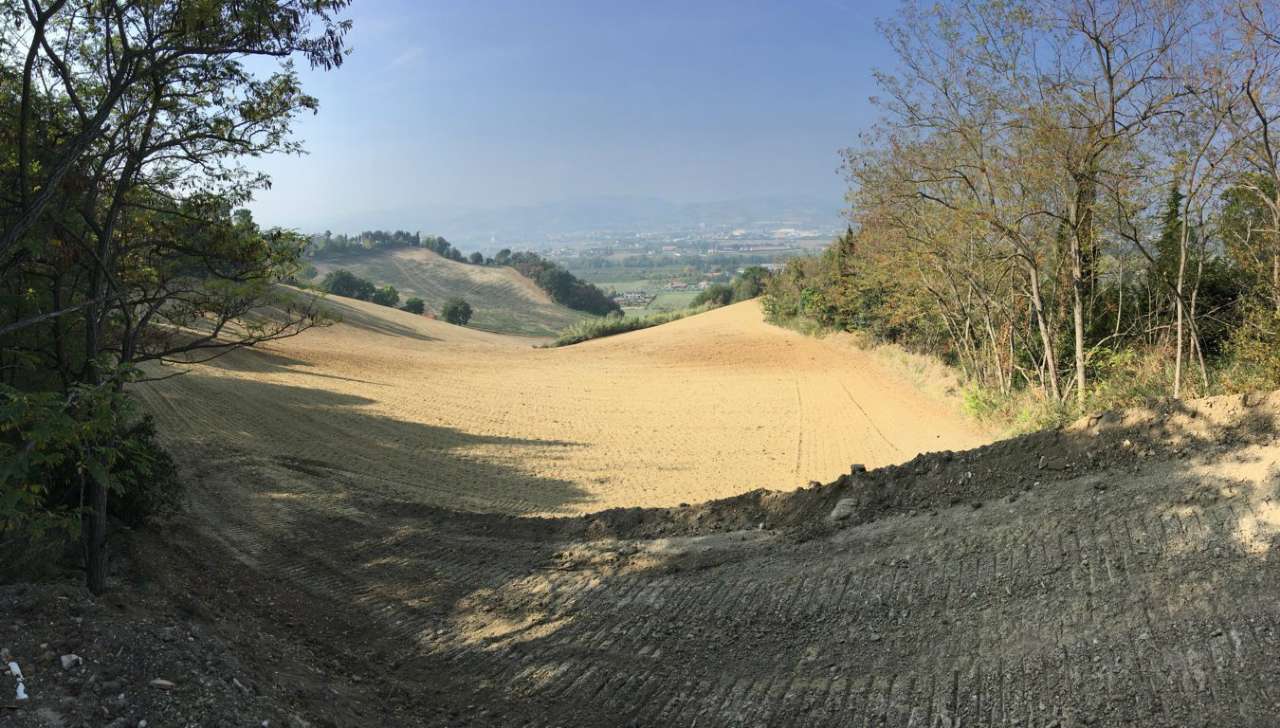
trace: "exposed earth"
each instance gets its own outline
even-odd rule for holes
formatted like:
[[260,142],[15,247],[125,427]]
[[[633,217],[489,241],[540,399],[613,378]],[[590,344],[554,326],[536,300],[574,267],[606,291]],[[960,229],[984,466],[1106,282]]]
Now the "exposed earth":
[[[472,371],[431,365],[434,341],[405,336],[398,355],[343,344],[336,328],[304,335],[264,355],[157,384],[146,396],[186,464],[192,507],[163,527],[131,535],[110,595],[96,601],[70,586],[15,587],[0,591],[0,613],[17,615],[0,633],[0,644],[22,667],[32,700],[0,706],[0,725],[232,725],[723,726],[824,725],[885,726],[1274,725],[1280,712],[1277,535],[1280,531],[1280,395],[1220,398],[1097,415],[1065,428],[990,444],[935,401],[883,403],[913,390],[836,345],[753,324],[744,305],[578,348],[532,351],[468,332],[455,345],[493,352],[492,372],[476,352]],[[690,416],[717,404],[710,383],[726,379],[720,415],[655,429],[645,448],[589,437],[591,429],[628,422],[601,394],[607,381],[642,402],[648,385]],[[491,404],[486,386],[458,386],[514,378],[524,385],[503,395],[540,413],[551,439],[581,447],[515,445],[529,416]],[[813,445],[795,436],[805,408],[786,410],[773,390],[789,385],[816,409]],[[551,397],[557,366],[583,374],[588,355],[606,372],[583,380],[577,406],[565,389]],[[421,400],[376,395],[380,383],[399,393],[400,371],[421,372]],[[768,416],[749,421],[736,403],[747,391]],[[781,457],[734,462],[760,443]],[[460,419],[467,413],[492,429],[462,434]],[[721,336],[757,337],[730,355]],[[13,678],[0,676],[0,702],[13,695]],[[71,652],[85,661],[63,670],[58,658]],[[829,483],[795,489],[808,473]],[[414,448],[449,429],[453,440]],[[594,484],[579,473],[619,474]],[[702,319],[716,325],[682,339]],[[721,442],[699,462],[690,453]],[[657,385],[637,378],[646,365]]]

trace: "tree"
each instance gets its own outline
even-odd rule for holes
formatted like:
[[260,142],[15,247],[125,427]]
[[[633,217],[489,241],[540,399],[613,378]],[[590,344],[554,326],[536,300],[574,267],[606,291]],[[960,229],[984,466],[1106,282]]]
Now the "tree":
[[397,290],[391,285],[386,286],[376,289],[372,295],[370,300],[376,304],[391,307],[395,307],[399,301],[399,295]]
[[415,314],[420,315],[424,314],[425,310],[425,304],[424,300],[418,297],[410,297],[402,307],[402,310]]
[[508,265],[512,255],[512,250],[504,248],[498,251],[498,252],[494,257],[494,263],[498,265]]
[[471,306],[464,300],[460,298],[451,298],[441,307],[441,317],[449,323],[461,326],[465,326],[471,318],[472,312]]
[[477,251],[470,254],[468,259],[471,264],[480,265],[484,264],[484,257],[483,253]]
[[366,301],[373,300],[375,295],[378,291],[373,283],[358,276],[350,271],[343,269],[339,269],[327,273],[321,284],[321,289],[332,294]]
[[[0,114],[5,118],[0,167],[0,312],[0,371],[13,391],[54,394],[37,400],[43,417],[68,416],[85,425],[77,445],[81,493],[89,506],[83,519],[88,587],[98,593],[105,587],[107,496],[113,485],[110,466],[129,426],[124,397],[97,396],[104,388],[121,395],[127,382],[138,379],[140,362],[200,359],[300,332],[320,320],[309,302],[282,291],[276,284],[296,276],[305,239],[285,231],[259,229],[240,207],[267,179],[241,166],[239,158],[301,149],[288,135],[293,118],[318,106],[303,91],[289,58],[297,54],[322,70],[341,64],[348,23],[336,17],[348,0],[237,0],[76,3],[16,3],[0,28],[7,53],[0,57]],[[252,58],[280,60],[277,72],[256,76]],[[266,319],[251,313],[273,304],[283,315]]]

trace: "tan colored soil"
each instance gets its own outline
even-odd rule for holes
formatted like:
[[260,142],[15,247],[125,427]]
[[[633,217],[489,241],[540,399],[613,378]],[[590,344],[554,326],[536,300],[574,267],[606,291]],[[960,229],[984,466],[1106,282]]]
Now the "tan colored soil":
[[[762,326],[753,306],[739,306],[637,334],[566,350],[529,350],[504,339],[353,307],[345,325],[147,389],[146,398],[174,429],[192,508],[169,524],[134,536],[135,571],[114,580],[117,595],[104,601],[0,592],[0,605],[18,615],[7,640],[22,665],[34,665],[35,700],[0,715],[21,728],[149,718],[157,725],[424,726],[893,726],[901,727],[1275,726],[1279,676],[1280,394],[1158,404],[967,450],[926,455],[798,491],[741,493],[746,482],[793,481],[848,459],[903,459],[906,448],[974,434],[933,432],[935,419],[954,423],[942,405],[920,400],[846,351]],[[561,512],[726,493],[740,495],[676,508],[626,508],[553,519],[510,514]],[[61,651],[79,651],[86,663],[79,673],[50,668]],[[612,456],[619,464],[595,480],[585,475]],[[157,674],[177,683],[170,691],[147,687]],[[662,413],[666,426],[629,424]],[[126,696],[100,689],[110,678]]]
[[829,344],[763,323],[758,303],[747,302],[651,329],[559,349],[533,349],[527,340],[493,335],[358,302],[330,298],[344,321],[255,351],[237,352],[171,380],[139,388],[173,442],[225,447],[229,457],[252,456],[274,465],[296,461],[350,474],[370,488],[416,502],[444,507],[517,514],[575,514],[615,507],[668,506],[728,496],[758,488],[793,489],[811,480],[830,481],[857,463],[873,467],[904,461],[923,451],[972,448],[990,437],[859,350]]

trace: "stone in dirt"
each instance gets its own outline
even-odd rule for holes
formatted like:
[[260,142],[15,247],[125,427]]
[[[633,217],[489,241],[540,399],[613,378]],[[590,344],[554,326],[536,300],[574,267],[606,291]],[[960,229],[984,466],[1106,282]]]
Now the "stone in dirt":
[[846,498],[838,501],[828,517],[828,520],[835,522],[844,521],[856,512],[857,506],[856,500],[851,498]]
[[62,655],[59,659],[63,670],[68,670],[83,663],[82,657],[72,653]]
[[168,690],[172,689],[177,686],[171,681],[159,678],[151,680],[150,685],[161,689]]

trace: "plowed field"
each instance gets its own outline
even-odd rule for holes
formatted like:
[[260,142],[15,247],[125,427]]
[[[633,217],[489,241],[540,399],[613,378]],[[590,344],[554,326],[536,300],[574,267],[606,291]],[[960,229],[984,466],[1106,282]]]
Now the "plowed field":
[[989,439],[944,404],[929,399],[866,354],[764,324],[758,304],[747,302],[644,331],[558,349],[535,349],[525,340],[470,330],[373,305],[330,298],[344,322],[273,344],[268,351],[241,351],[141,390],[173,441],[221,448],[225,458],[256,457],[262,467],[347,473],[371,489],[429,505],[514,514],[574,514],[614,507],[669,506],[727,496],[758,488],[793,489],[812,480],[829,481],[858,463],[873,467],[907,460],[920,452],[971,447]]

